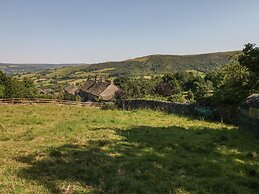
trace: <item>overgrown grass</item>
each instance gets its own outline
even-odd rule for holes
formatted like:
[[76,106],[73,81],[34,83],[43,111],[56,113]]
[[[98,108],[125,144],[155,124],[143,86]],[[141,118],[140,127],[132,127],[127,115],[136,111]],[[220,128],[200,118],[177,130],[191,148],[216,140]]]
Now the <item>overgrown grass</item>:
[[256,193],[259,189],[259,161],[258,157],[259,141],[238,131],[235,127],[195,120],[148,110],[129,111],[105,110],[74,106],[48,105],[36,105],[26,106],[19,105],[15,106],[0,106],[0,193]]

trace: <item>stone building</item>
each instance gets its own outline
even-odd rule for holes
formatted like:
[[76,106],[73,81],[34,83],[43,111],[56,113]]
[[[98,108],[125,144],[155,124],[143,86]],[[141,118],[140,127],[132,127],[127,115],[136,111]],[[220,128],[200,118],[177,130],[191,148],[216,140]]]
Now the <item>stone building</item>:
[[240,120],[239,124],[240,128],[241,131],[245,131],[250,133],[257,137],[259,137],[259,94],[252,94],[241,104],[240,109]]
[[101,100],[108,101],[112,100],[116,92],[120,90],[120,88],[116,86],[113,82],[114,81],[106,81],[102,79],[97,80],[97,77],[93,80],[90,79],[86,81],[78,91],[78,95],[80,96],[82,101],[95,101],[100,99]]
[[78,88],[74,85],[70,85],[66,87],[63,89],[63,99],[68,100],[76,100],[76,96],[78,92]]
[[63,89],[63,92],[67,94],[76,95],[78,88],[74,85],[70,85],[66,87]]

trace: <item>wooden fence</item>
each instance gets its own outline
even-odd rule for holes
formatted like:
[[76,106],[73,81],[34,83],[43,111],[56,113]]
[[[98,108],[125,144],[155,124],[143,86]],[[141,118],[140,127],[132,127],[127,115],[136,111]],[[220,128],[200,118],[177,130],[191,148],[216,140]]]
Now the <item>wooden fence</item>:
[[56,104],[73,105],[90,106],[99,106],[99,103],[97,102],[85,102],[71,101],[67,100],[53,99],[35,98],[2,98],[4,99],[0,99],[0,105],[3,104],[3,105],[6,104],[51,104],[49,103]]

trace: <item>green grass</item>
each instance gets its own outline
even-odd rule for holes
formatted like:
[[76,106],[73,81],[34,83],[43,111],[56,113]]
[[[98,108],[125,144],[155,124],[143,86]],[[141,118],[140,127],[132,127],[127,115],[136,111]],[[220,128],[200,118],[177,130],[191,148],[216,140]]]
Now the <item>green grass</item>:
[[257,155],[259,150],[259,141],[250,136],[239,132],[237,128],[217,123],[212,123],[146,110],[129,111],[107,110],[75,106],[47,105],[32,105],[28,106],[16,105],[14,106],[0,106],[0,193],[257,193],[259,186],[259,160]]

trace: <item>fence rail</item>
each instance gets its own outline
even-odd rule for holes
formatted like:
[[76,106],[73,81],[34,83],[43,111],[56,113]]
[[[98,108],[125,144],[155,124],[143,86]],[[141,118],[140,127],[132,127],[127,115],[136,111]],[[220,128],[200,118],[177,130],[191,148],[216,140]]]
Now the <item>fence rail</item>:
[[2,98],[4,99],[0,99],[0,105],[3,104],[45,104],[52,103],[56,104],[73,105],[90,106],[97,106],[100,104],[97,102],[85,102],[71,101],[67,100],[53,99],[35,98]]

